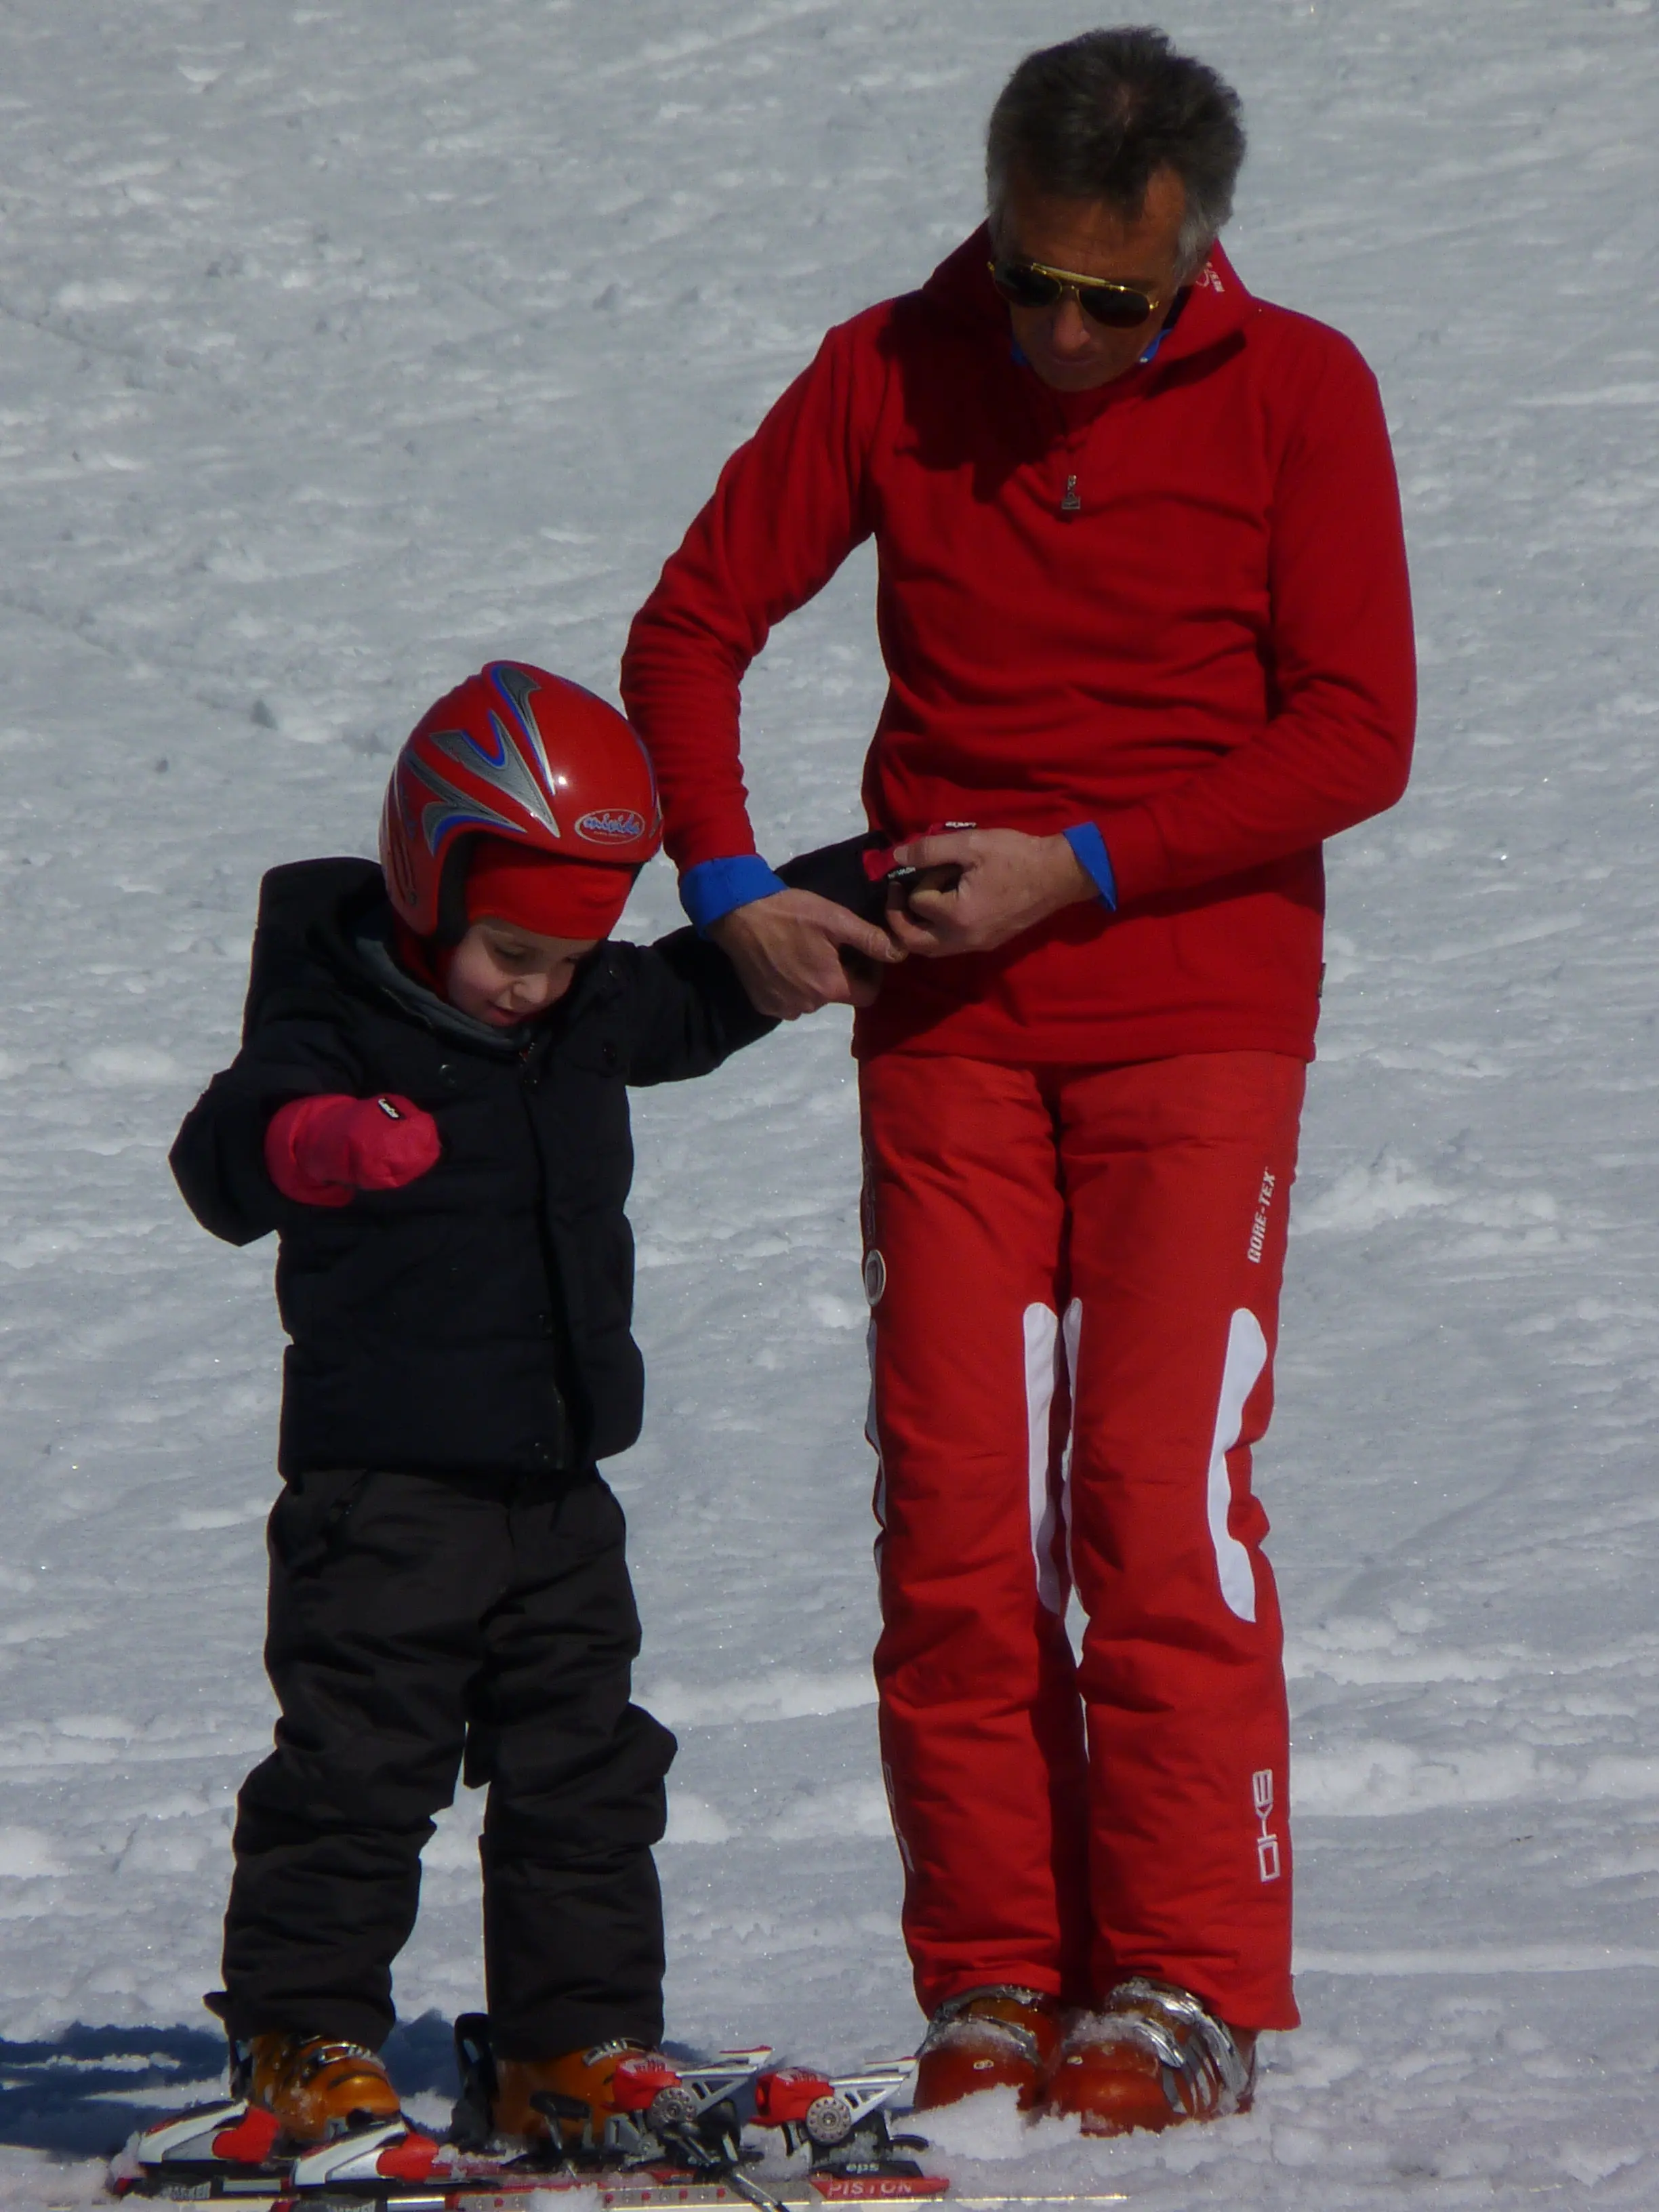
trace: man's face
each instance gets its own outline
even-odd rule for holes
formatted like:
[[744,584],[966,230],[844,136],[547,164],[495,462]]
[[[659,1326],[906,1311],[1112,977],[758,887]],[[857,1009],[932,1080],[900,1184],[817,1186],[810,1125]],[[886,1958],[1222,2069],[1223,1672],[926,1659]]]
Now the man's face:
[[1084,276],[1124,283],[1158,301],[1154,316],[1128,330],[1110,329],[1091,319],[1070,292],[1048,307],[1007,307],[1015,339],[1040,380],[1056,391],[1079,393],[1104,386],[1132,368],[1156,335],[1177,290],[1178,237],[1185,210],[1185,189],[1173,170],[1164,168],[1152,174],[1140,212],[1132,217],[1103,203],[1052,198],[1012,180],[995,249],[1000,258],[1036,261]]

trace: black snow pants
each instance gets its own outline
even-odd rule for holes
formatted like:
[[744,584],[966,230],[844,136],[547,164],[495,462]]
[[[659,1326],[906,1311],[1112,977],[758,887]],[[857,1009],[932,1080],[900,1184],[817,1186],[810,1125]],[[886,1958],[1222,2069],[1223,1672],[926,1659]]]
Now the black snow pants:
[[209,2000],[235,2038],[280,2028],[380,2045],[392,2025],[392,1962],[412,1930],[418,1903],[421,1851],[458,1780],[489,1784],[483,1841],[485,1980],[495,2048],[503,2057],[545,2057],[619,2036],[659,2040],[664,1960],[660,1898],[650,1846],[662,1836],[673,1736],[629,1699],[640,1628],[625,1563],[623,1510],[598,1474],[493,1480],[346,1470],[306,1474],[289,1481],[270,1516],[267,1668],[281,1707],[274,1753],[249,1775],[240,1794],[221,1993]]

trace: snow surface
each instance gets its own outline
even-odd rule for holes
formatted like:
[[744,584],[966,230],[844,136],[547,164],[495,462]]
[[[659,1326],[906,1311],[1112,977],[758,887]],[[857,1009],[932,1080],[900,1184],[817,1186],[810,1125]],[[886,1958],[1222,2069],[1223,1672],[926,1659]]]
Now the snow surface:
[[[498,651],[611,690],[626,623],[710,482],[823,327],[922,275],[976,219],[981,122],[1020,52],[1080,27],[1055,0],[13,0],[0,11],[0,973],[5,1541],[0,1549],[0,2200],[80,2203],[98,2186],[91,2155],[218,2065],[210,2021],[233,1791],[260,1751],[270,1705],[257,1659],[280,1343],[269,1292],[270,1251],[216,1246],[177,1202],[162,1156],[206,1076],[228,1058],[243,982],[256,879],[275,860],[368,845],[389,754],[416,711]],[[1237,79],[1255,129],[1231,248],[1253,287],[1352,332],[1378,370],[1407,489],[1426,676],[1420,769],[1398,812],[1333,854],[1331,969],[1284,1328],[1279,1415],[1260,1465],[1291,1626],[1304,2027],[1271,2057],[1252,2117],[1161,2142],[1085,2146],[1058,2123],[1029,2135],[994,2098],[939,2124],[964,2190],[1092,2192],[1146,2207],[1650,2206],[1659,2201],[1658,24],[1649,0],[1181,0],[1165,20]],[[715,1079],[640,1101],[641,1331],[652,1370],[645,1441],[616,1466],[647,1623],[647,1697],[680,1732],[670,1844],[671,2033],[685,2045],[765,2036],[832,2062],[908,2048],[919,2029],[896,1926],[897,1872],[877,1780],[852,1087],[841,1020],[782,1031]],[[775,855],[853,827],[856,765],[880,694],[863,559],[788,627],[748,684],[748,734],[762,842]],[[410,2093],[437,2104],[445,2031],[438,2016],[477,2001],[475,1805],[447,1819],[429,1857],[393,2057]],[[670,924],[665,870],[651,872],[631,916],[637,933]]]

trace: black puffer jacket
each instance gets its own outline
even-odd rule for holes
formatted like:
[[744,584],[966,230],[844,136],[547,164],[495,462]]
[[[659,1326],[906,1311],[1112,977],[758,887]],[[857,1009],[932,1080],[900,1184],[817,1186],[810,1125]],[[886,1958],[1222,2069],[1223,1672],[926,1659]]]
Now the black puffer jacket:
[[[774,1025],[753,1011],[724,955],[686,929],[647,948],[607,941],[582,967],[568,994],[547,1016],[516,1032],[495,1031],[461,1014],[405,976],[390,957],[391,914],[379,868],[361,860],[323,860],[275,869],[263,883],[241,1050],[186,1117],[170,1158],[179,1188],[202,1224],[236,1245],[278,1231],[277,1299],[288,1334],[279,1465],[284,1474],[354,1466],[433,1472],[526,1473],[583,1465],[623,1449],[638,1436],[642,1408],[642,1363],[631,1335],[633,1243],[624,1210],[633,1161],[625,1087],[701,1075]],[[363,1194],[336,1210],[284,1200],[264,1169],[264,1133],[275,1109],[301,1094],[403,1093],[434,1116],[444,1152],[433,1170],[401,1190]]]

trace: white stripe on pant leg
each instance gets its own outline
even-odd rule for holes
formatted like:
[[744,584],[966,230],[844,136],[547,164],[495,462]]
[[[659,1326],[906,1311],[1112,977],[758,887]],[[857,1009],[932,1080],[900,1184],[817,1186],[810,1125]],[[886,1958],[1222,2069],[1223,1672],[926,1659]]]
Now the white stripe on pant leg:
[[[870,1375],[865,1432],[876,1459],[876,1476],[872,1504],[879,1531],[884,1533],[886,1520],[886,1480],[877,1420],[876,1381],[877,1328],[872,1316],[866,1328],[866,1355]],[[881,1539],[878,1534],[876,1547],[878,1555]]]
[[1023,1318],[1028,1427],[1028,1471],[1031,1540],[1040,1601],[1048,1612],[1060,1612],[1064,1603],[1054,1554],[1056,1502],[1050,1480],[1050,1423],[1056,1383],[1059,1321],[1054,1311],[1039,1303],[1026,1307]]
[[1208,1474],[1207,1511],[1222,1595],[1230,1609],[1240,1619],[1253,1623],[1257,1616],[1253,1566],[1247,1548],[1231,1534],[1227,1525],[1231,1492],[1226,1456],[1237,1444],[1242,1432],[1244,1406],[1267,1363],[1267,1346],[1259,1322],[1249,1309],[1239,1309],[1231,1316]]
[[1061,1461],[1060,1508],[1063,1521],[1067,1580],[1070,1586],[1075,1588],[1075,1572],[1073,1553],[1073,1468],[1077,1425],[1079,1381],[1079,1349],[1082,1307],[1080,1299],[1073,1298],[1067,1306],[1061,1326],[1063,1355],[1068,1378],[1069,1414],[1067,1434]]

